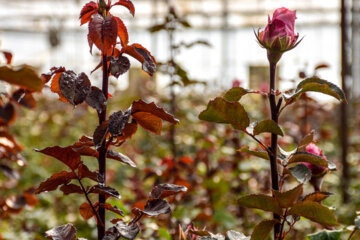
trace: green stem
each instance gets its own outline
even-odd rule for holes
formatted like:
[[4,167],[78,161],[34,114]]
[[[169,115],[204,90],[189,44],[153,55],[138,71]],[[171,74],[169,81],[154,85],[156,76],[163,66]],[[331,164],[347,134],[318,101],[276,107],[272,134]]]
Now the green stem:
[[[278,135],[276,134],[271,134],[271,143],[270,150],[272,154],[269,154],[270,161],[271,175],[272,189],[275,190],[279,190],[279,184],[277,164],[277,157],[278,139]],[[275,85],[276,67],[276,63],[270,63],[270,80],[269,99],[271,111],[271,116],[272,120],[278,123],[278,117],[279,109],[276,103],[275,90],[276,90]],[[274,229],[274,240],[276,240],[278,235],[279,237],[280,235],[280,216],[277,214],[273,214],[273,218],[279,221],[279,223],[275,224]]]

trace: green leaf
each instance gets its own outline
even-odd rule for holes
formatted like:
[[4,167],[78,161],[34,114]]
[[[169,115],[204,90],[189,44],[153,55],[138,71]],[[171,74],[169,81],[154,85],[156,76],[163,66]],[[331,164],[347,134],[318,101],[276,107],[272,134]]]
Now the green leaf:
[[288,164],[302,162],[312,163],[312,164],[325,167],[328,167],[328,162],[323,158],[319,156],[306,152],[297,152],[290,158]]
[[44,84],[42,80],[38,75],[33,68],[27,65],[23,65],[15,68],[7,67],[9,66],[4,66],[0,67],[0,80],[2,80],[11,84],[17,85],[34,91],[41,91]]
[[308,167],[303,164],[298,164],[294,167],[288,169],[290,170],[293,177],[294,177],[301,183],[305,183],[309,181],[310,180],[312,176],[311,171]]
[[247,95],[245,94],[252,92],[248,90],[241,87],[233,87],[225,93],[224,98],[226,100],[230,102],[236,102],[240,100],[242,96]]
[[285,100],[288,105],[294,102],[302,93],[311,91],[316,92],[322,93],[328,95],[329,95],[339,100],[339,101],[346,102],[346,98],[343,91],[338,87],[334,84],[325,80],[316,77],[312,77],[304,80],[299,83],[296,90],[294,94],[290,96],[284,96]]
[[255,226],[255,227],[250,240],[263,240],[267,238],[274,226],[278,221],[276,220],[264,220]]
[[279,214],[280,215],[282,214],[282,210],[280,206],[276,200],[272,197],[267,195],[259,194],[250,194],[252,195],[247,195],[239,199],[239,206],[243,207],[254,208]]
[[307,236],[307,240],[340,240],[341,238],[342,231],[333,231],[323,230],[323,231],[309,235]]
[[326,226],[337,226],[338,224],[336,219],[332,212],[326,207],[320,204],[315,202],[305,201],[306,202],[301,202],[296,204],[289,210],[288,214],[291,215],[295,215],[302,216],[311,220],[312,221],[319,223]]
[[296,187],[288,191],[282,192],[277,191],[273,190],[273,194],[276,199],[279,203],[282,208],[287,208],[293,206],[299,199],[303,191],[303,185],[301,184]]
[[237,102],[229,102],[224,99],[220,97],[218,97],[213,100],[209,102],[207,107],[204,111],[200,113],[199,118],[200,120],[204,120],[209,122],[222,123],[231,124],[234,128],[242,130],[246,129],[250,125],[250,121],[247,114],[245,110],[241,104]]
[[254,135],[257,135],[262,133],[267,132],[275,134],[282,136],[283,136],[283,133],[281,129],[275,121],[271,120],[264,120],[260,122],[254,127],[254,132],[253,130]]
[[267,160],[269,160],[269,156],[267,152],[263,151],[255,151],[249,150],[249,146],[244,146],[244,147],[236,151],[243,152],[244,152],[257,157]]

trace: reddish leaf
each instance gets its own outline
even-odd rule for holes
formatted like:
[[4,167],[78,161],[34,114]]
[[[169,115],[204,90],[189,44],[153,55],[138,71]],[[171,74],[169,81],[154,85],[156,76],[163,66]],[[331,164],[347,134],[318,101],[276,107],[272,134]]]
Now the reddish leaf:
[[108,158],[112,159],[117,160],[126,164],[132,167],[136,167],[136,164],[128,157],[120,153],[110,150],[108,150],[107,153],[107,158]]
[[23,195],[26,200],[27,205],[32,206],[32,207],[36,205],[39,202],[37,198],[33,193],[26,192],[25,191]]
[[118,142],[119,141],[123,141],[127,139],[129,139],[136,133],[137,129],[137,124],[135,120],[131,121],[133,122],[127,124],[122,132],[121,136],[117,137]]
[[121,5],[127,8],[128,8],[128,9],[133,16],[134,16],[135,12],[135,8],[131,0],[119,0],[118,2],[114,3],[111,7],[115,6],[116,5]]
[[113,16],[109,15],[104,19],[99,13],[96,13],[92,15],[89,25],[89,31],[88,38],[90,47],[92,47],[92,43],[94,43],[98,48],[98,49],[104,53],[106,53],[112,46],[116,44],[116,41],[118,33],[118,23]]
[[98,150],[102,145],[106,139],[106,136],[108,132],[108,121],[105,121],[95,129],[93,136],[93,141],[96,149]]
[[73,150],[71,146],[65,147],[53,146],[55,147],[49,147],[41,150],[37,149],[34,150],[50,156],[51,156],[59,160],[65,164],[71,169],[74,170],[78,168],[81,162],[80,158],[80,154]]
[[119,193],[116,189],[112,188],[113,187],[105,186],[103,187],[99,185],[94,185],[89,191],[89,193],[105,194],[109,196],[115,197],[116,198],[121,199],[121,197]]
[[36,107],[36,102],[31,92],[25,89],[19,89],[13,93],[12,96],[13,100],[17,102],[19,104],[25,107],[32,109]]
[[124,216],[122,211],[116,206],[113,206],[107,203],[103,204],[100,204],[100,206],[106,209],[119,215]]
[[11,84],[20,86],[21,87],[26,88],[32,91],[41,91],[44,84],[42,80],[31,66],[23,65],[18,67],[14,68],[8,66],[4,66],[0,67],[0,80],[2,80]]
[[74,150],[80,154],[82,156],[98,157],[98,152],[92,148],[87,146],[82,146],[78,147],[73,147],[73,151]]
[[120,56],[117,58],[113,58],[113,56],[110,60],[110,71],[113,76],[117,78],[121,75],[128,71],[130,67],[130,62],[128,58],[124,56]]
[[95,109],[100,113],[106,108],[107,99],[106,98],[102,91],[98,88],[94,86],[92,86],[89,93],[86,98],[85,100],[87,104]]
[[273,227],[278,221],[279,220],[264,220],[255,226],[255,227],[253,232],[251,236],[251,240],[262,240],[267,238]]
[[304,197],[303,201],[307,201],[320,202],[325,199],[334,194],[327,192],[314,192],[309,194]]
[[82,189],[78,186],[74,184],[68,184],[61,186],[60,190],[65,194],[63,195],[67,195],[73,193],[83,194],[83,193]]
[[273,192],[273,194],[278,202],[282,208],[288,208],[294,205],[299,199],[303,191],[303,185],[301,184],[296,187],[288,191],[282,192],[274,190],[272,190]]
[[133,57],[142,63],[142,69],[146,72],[151,76],[155,73],[156,69],[156,61],[155,59],[148,50],[139,44],[131,44],[133,45],[128,45],[122,48],[121,52],[129,55]]
[[82,9],[80,13],[81,25],[82,25],[90,21],[92,15],[96,13],[98,9],[98,4],[92,1],[88,3],[87,3]]
[[14,121],[16,117],[16,114],[15,109],[12,103],[8,102],[8,103],[2,106],[0,106],[0,125],[3,124],[12,124]]
[[130,110],[128,110],[123,113],[122,111],[118,111],[114,113],[111,114],[109,118],[109,132],[110,132],[112,136],[116,137],[121,135],[125,127],[128,122],[131,113]]
[[133,116],[140,125],[145,129],[156,134],[161,135],[162,123],[162,119],[150,113],[146,112],[136,112],[138,113],[133,113]]
[[152,114],[160,118],[173,124],[175,124],[179,123],[179,120],[175,118],[170,114],[165,111],[164,110],[164,109],[158,107],[154,102],[148,103],[147,103],[140,99],[141,100],[135,101],[132,104],[132,114],[139,112],[147,112]]
[[46,180],[44,182],[40,183],[39,187],[35,190],[35,193],[38,194],[45,191],[52,191],[56,189],[59,185],[68,184],[71,180],[76,178],[76,176],[73,172],[69,172],[63,171],[62,172],[56,173]]
[[44,82],[45,83],[49,82],[53,76],[54,75],[57,73],[61,73],[67,70],[63,67],[53,67],[51,68],[49,73],[43,74],[41,76]]
[[167,201],[160,199],[151,199],[153,200],[148,200],[143,211],[137,208],[132,209],[132,212],[137,215],[140,213],[144,214],[148,216],[157,216],[161,214],[166,214],[171,212],[171,209],[169,204]]
[[75,240],[76,238],[76,230],[72,224],[65,224],[67,225],[60,226],[47,231],[46,232],[46,237],[51,239],[58,240]]
[[160,199],[173,195],[177,194],[181,192],[186,192],[187,190],[187,188],[186,187],[172,184],[159,184],[154,187],[150,194],[150,198],[159,199]]
[[136,222],[129,225],[126,223],[122,221],[118,221],[115,226],[108,229],[103,239],[116,240],[122,237],[128,240],[132,240],[135,239],[140,230]]
[[68,102],[66,98],[63,95],[60,89],[59,80],[62,74],[62,72],[58,72],[60,73],[56,73],[52,79],[50,87],[52,92],[57,93],[59,96],[59,100],[63,102]]
[[5,51],[0,51],[1,52],[2,52],[5,57],[7,61],[7,64],[11,64],[13,55],[12,54],[12,53]]
[[78,171],[78,175],[81,179],[87,177],[85,178],[89,178],[97,182],[98,181],[96,172],[90,171],[87,166],[82,163],[79,166]]
[[329,68],[329,65],[327,64],[320,64],[316,66],[315,69],[316,70],[325,68]]
[[78,148],[84,146],[94,146],[93,139],[90,137],[86,136],[82,136],[79,140],[72,145],[73,147]]
[[88,203],[83,203],[82,205],[81,203],[79,210],[81,215],[85,221],[86,221],[93,217],[94,215],[94,213],[91,207]]
[[127,29],[123,22],[120,18],[116,17],[113,18],[117,21],[118,27],[118,36],[119,36],[122,47],[124,47],[128,45],[129,38],[128,35]]
[[81,73],[77,75],[72,71],[67,71],[62,73],[59,79],[59,88],[62,94],[69,102],[75,106],[76,105],[80,104],[84,101],[88,94],[89,94],[91,85],[90,81],[85,73]]

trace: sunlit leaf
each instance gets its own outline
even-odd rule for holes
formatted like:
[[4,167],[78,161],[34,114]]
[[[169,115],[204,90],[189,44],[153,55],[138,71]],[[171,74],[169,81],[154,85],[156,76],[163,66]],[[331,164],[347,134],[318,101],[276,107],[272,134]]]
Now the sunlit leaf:
[[81,25],[82,25],[90,21],[92,15],[96,13],[97,13],[98,7],[97,3],[96,3],[92,1],[85,4],[85,5],[82,9],[80,13]]
[[173,124],[175,124],[179,123],[179,120],[167,112],[162,108],[158,107],[154,102],[148,103],[147,103],[140,99],[141,100],[135,101],[132,104],[132,109],[131,107],[132,114],[139,112],[145,112],[150,113],[155,116],[160,118]]
[[283,136],[283,133],[281,129],[275,121],[271,120],[264,120],[260,122],[254,127],[253,134],[256,135],[266,132],[272,133],[275,134],[282,136]]
[[38,75],[33,68],[27,65],[23,65],[18,67],[0,66],[0,80],[7,82],[11,84],[17,85],[21,87],[26,88],[32,91],[41,91],[44,84],[42,80]]
[[12,53],[11,53],[7,51],[0,51],[4,56],[6,60],[6,64],[9,64],[7,65],[11,64],[13,56]]
[[146,72],[151,76],[155,73],[156,69],[156,61],[155,59],[148,50],[139,44],[131,44],[133,45],[128,45],[122,48],[122,52],[127,54],[133,57],[142,63],[142,69]]
[[83,218],[86,221],[93,217],[94,215],[94,213],[91,207],[88,203],[84,203],[82,204],[81,204],[79,208],[80,214]]
[[260,209],[262,210],[271,212],[276,213],[280,215],[282,214],[282,210],[279,204],[276,200],[276,199],[270,196],[259,194],[250,194],[252,195],[247,195],[240,198],[239,201],[239,206],[243,207]]
[[307,201],[320,202],[325,199],[334,194],[327,192],[314,192],[309,194],[304,197],[303,201]]
[[318,203],[309,201],[304,201],[306,202],[301,202],[294,205],[288,212],[289,215],[295,215],[302,216],[311,220],[312,221],[319,223],[326,226],[337,226],[338,224],[336,219],[332,212],[326,207]]
[[276,220],[264,220],[255,226],[255,227],[252,233],[250,240],[263,240],[267,238],[274,226],[278,221]]
[[231,230],[226,232],[226,240],[250,240],[250,237],[245,236],[243,233],[237,232],[233,230]]
[[71,169],[74,170],[78,168],[81,162],[80,158],[80,154],[73,150],[71,146],[65,147],[55,146],[53,147],[48,147],[44,149],[40,150],[39,149],[35,149],[35,151],[40,152],[49,156],[51,156],[59,160],[65,164]]
[[210,122],[231,124],[234,128],[244,130],[249,126],[250,122],[247,114],[245,110],[241,104],[237,102],[229,102],[222,98],[218,97],[208,103],[207,109],[200,113],[199,118],[200,120],[204,120]]
[[104,53],[106,53],[112,46],[116,44],[116,41],[118,33],[118,22],[112,15],[108,15],[105,19],[98,13],[94,13],[91,17],[89,24],[89,30],[88,37],[90,48],[91,48],[93,43],[94,44],[98,47],[98,49]]
[[111,6],[113,6],[120,5],[125,7],[129,10],[133,17],[135,14],[135,8],[131,0],[120,0],[118,1]]
[[116,17],[113,18],[117,21],[118,27],[118,36],[119,36],[122,47],[124,47],[128,45],[129,39],[127,29],[123,22],[120,18]]
[[133,114],[133,117],[136,119],[137,123],[145,129],[156,134],[161,135],[162,125],[162,119],[150,113],[146,112],[138,112]]

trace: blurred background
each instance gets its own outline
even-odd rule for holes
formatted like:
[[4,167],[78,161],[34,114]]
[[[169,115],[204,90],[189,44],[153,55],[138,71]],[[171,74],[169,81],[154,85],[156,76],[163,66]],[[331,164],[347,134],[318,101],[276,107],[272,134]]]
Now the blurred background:
[[[337,165],[339,171],[327,175],[324,182],[324,190],[336,193],[324,203],[334,207],[338,218],[344,228],[352,224],[360,203],[359,189],[360,183],[360,174],[357,167],[360,162],[359,106],[360,88],[360,1],[318,0],[173,0],[133,0],[136,11],[134,19],[124,7],[113,7],[112,13],[124,20],[129,32],[130,43],[139,43],[148,49],[160,64],[159,71],[153,78],[143,73],[139,62],[131,61],[131,71],[117,79],[111,76],[110,92],[113,96],[109,102],[110,112],[120,109],[126,109],[132,101],[141,97],[149,101],[155,101],[166,109],[170,109],[181,122],[176,128],[176,134],[167,124],[161,137],[140,130],[129,143],[124,144],[120,151],[130,156],[138,166],[136,170],[117,162],[109,162],[109,183],[120,191],[123,201],[112,201],[130,217],[130,207],[141,203],[154,184],[164,182],[183,184],[190,188],[187,194],[173,199],[174,211],[172,215],[143,221],[141,239],[178,239],[178,225],[184,228],[191,223],[214,232],[222,232],[232,229],[249,234],[259,219],[270,216],[265,213],[238,208],[236,202],[238,197],[248,193],[266,192],[270,185],[268,162],[235,151],[246,145],[257,147],[250,139],[227,126],[204,123],[198,120],[198,114],[205,109],[207,102],[237,84],[246,88],[267,91],[268,73],[266,51],[257,44],[254,32],[267,25],[267,18],[276,8],[283,7],[298,11],[295,30],[303,40],[295,49],[285,54],[279,63],[278,82],[280,91],[292,89],[305,76],[318,76],[346,89],[349,105],[341,105],[322,95],[307,95],[285,113],[281,121],[288,136],[281,139],[283,145],[290,149],[312,129],[316,129],[316,139],[327,157]],[[76,72],[84,72],[89,75],[93,85],[101,86],[101,71],[90,73],[99,63],[101,57],[96,49],[90,54],[87,39],[87,25],[80,26],[79,15],[81,8],[89,1],[71,0],[0,0],[0,49],[13,52],[13,65],[27,64],[35,67],[39,73],[47,73],[52,66],[63,66]],[[38,184],[60,169],[65,170],[65,165],[31,150],[56,145],[67,146],[83,135],[91,136],[97,124],[96,112],[82,104],[74,108],[57,100],[55,95],[46,87],[42,93],[36,95],[37,107],[31,110],[19,108],[17,118],[10,130],[24,149],[23,154],[28,163],[26,167],[16,166],[19,174],[17,187],[1,185],[0,195],[10,197]],[[0,221],[0,229],[3,239],[44,239],[44,232],[52,227],[71,222],[76,226],[80,237],[95,239],[96,234],[94,218],[84,223],[77,209],[84,198],[76,195],[64,196],[59,190],[38,195],[38,203]],[[242,101],[254,121],[268,116],[267,99],[262,96],[250,96]],[[171,5],[180,19],[187,22],[174,30],[154,30],[154,26],[160,26],[168,14]],[[288,239],[301,239],[320,228],[307,221],[302,221]],[[182,69],[173,76],[160,67],[171,58],[171,51],[174,62]],[[181,43],[189,43],[200,40],[191,48],[180,48]],[[12,87],[0,82],[0,91],[11,91]],[[95,171],[97,164],[96,159],[90,159],[86,161]],[[8,180],[0,174],[2,182]],[[266,135],[264,141],[270,140]]]

